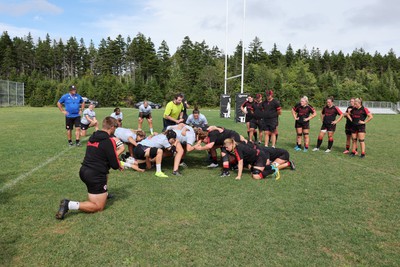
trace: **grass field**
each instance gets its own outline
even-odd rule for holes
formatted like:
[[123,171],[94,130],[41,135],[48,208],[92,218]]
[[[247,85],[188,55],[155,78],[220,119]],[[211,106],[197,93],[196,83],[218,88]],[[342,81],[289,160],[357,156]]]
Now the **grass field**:
[[[287,149],[296,163],[297,171],[281,170],[282,178],[278,181],[270,180],[253,181],[247,171],[240,181],[234,181],[235,175],[220,179],[218,170],[206,169],[205,152],[192,152],[185,161],[190,167],[182,170],[183,176],[161,179],[154,176],[154,169],[141,175],[131,170],[111,171],[108,190],[115,195],[103,212],[95,214],[69,213],[63,221],[55,220],[55,216],[60,199],[86,200],[86,187],[79,179],[78,172],[86,147],[67,147],[63,115],[55,108],[0,108],[2,122],[0,144],[0,266],[97,266],[101,264],[116,266],[331,266],[400,266],[400,161],[399,150],[400,116],[378,115],[367,126],[367,157],[363,160],[342,155],[345,141],[343,120],[337,127],[333,152],[294,152],[295,137],[293,118],[288,110],[281,116],[278,146]],[[245,126],[227,119],[220,119],[218,111],[202,110],[211,124],[221,125],[245,134]],[[124,108],[124,127],[136,128],[138,110]],[[311,149],[315,145],[320,123],[316,117],[311,123]],[[153,114],[157,131],[161,128],[161,110],[156,110]],[[112,112],[112,108],[95,109],[101,119]],[[169,175],[172,170],[172,160],[165,160],[163,170]],[[326,136],[321,149],[327,148]]]

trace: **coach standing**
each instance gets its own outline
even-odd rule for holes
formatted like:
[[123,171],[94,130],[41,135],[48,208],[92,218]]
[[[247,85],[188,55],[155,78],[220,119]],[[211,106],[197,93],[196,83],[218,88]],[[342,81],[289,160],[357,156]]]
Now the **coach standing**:
[[166,108],[163,117],[163,132],[169,126],[178,124],[182,122],[184,122],[183,116],[183,112],[184,108],[182,101],[183,100],[183,96],[182,94],[179,94],[175,95],[174,100],[170,101],[166,106]]
[[[81,114],[85,107],[85,104],[81,96],[77,92],[76,88],[73,84],[70,88],[68,93],[62,96],[57,103],[59,110],[65,115],[66,119],[66,125],[67,135],[69,146],[73,146],[72,137],[72,130],[75,124],[76,146],[81,146],[80,141],[80,126]],[[65,108],[62,107],[63,103]]]

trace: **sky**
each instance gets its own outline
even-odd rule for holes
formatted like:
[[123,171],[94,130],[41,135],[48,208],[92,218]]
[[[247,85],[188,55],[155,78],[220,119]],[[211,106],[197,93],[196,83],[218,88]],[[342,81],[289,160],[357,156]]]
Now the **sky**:
[[71,37],[76,37],[78,42],[82,37],[88,47],[91,39],[97,47],[101,39],[114,39],[120,34],[125,38],[129,36],[133,39],[139,32],[151,39],[157,50],[163,40],[167,42],[172,55],[187,35],[193,43],[205,41],[209,47],[217,46],[222,50],[231,54],[242,39],[246,48],[257,37],[261,40],[263,48],[269,53],[275,43],[283,54],[290,43],[294,50],[318,48],[322,51],[351,53],[356,49],[362,48],[373,55],[376,51],[383,55],[393,49],[398,57],[400,53],[400,3],[396,0],[337,0],[333,1],[323,0],[203,0],[68,0],[64,1],[44,0],[0,0],[0,32],[7,31],[11,37],[24,37],[30,33],[34,39],[45,38],[48,33],[51,39],[67,41]]

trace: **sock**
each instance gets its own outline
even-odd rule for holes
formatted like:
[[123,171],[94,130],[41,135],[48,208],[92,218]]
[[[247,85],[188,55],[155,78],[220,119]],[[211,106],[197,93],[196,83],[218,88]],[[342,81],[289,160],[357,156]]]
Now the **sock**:
[[303,147],[306,149],[308,149],[308,144]]
[[68,140],[69,143],[72,143],[72,140]]
[[328,149],[331,149],[333,145],[333,138],[329,138],[328,143]]
[[150,133],[153,134],[153,128],[150,128]]
[[350,146],[348,145],[346,145],[346,150],[349,150]]
[[216,157],[212,156],[212,163],[217,164],[218,164],[218,161],[216,156],[214,156]]
[[301,148],[301,144],[298,143],[296,144],[298,148]]
[[255,133],[254,131],[254,137],[256,142],[258,139],[258,137],[256,136],[258,136],[256,131]]
[[156,172],[161,172],[161,164],[156,164]]
[[322,143],[322,139],[319,139],[318,137],[317,144],[317,148],[321,148],[320,147]]
[[68,205],[68,209],[71,210],[79,210],[79,204],[80,206],[79,202],[73,201],[69,201]]
[[229,172],[229,168],[226,168],[224,165],[223,172]]
[[79,143],[81,141],[78,139],[76,139],[76,143]]

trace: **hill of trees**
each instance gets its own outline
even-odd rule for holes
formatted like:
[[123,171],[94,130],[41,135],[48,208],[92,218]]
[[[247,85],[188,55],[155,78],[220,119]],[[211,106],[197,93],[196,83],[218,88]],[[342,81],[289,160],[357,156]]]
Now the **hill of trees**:
[[[201,106],[219,106],[219,98],[224,89],[224,53],[217,47],[210,47],[204,42],[193,42],[186,36],[177,50],[172,56],[165,40],[157,49],[151,39],[139,33],[132,39],[119,36],[115,39],[102,39],[97,48],[92,42],[87,46],[84,40],[72,37],[67,41],[51,39],[49,35],[42,39],[34,41],[31,35],[11,39],[7,32],[3,32],[0,39],[0,79],[24,82],[26,103],[35,106],[54,105],[62,94],[66,93],[70,85],[75,84],[80,94],[99,101],[102,106],[131,106],[136,102],[144,99],[164,103],[169,100],[176,92],[184,92],[190,104]],[[392,49],[383,55],[376,51],[374,55],[365,52],[362,48],[356,49],[350,54],[321,51],[317,48],[293,50],[290,43],[284,53],[278,50],[275,44],[268,53],[262,46],[261,40],[256,37],[246,49],[244,91],[251,93],[263,92],[266,88],[274,89],[276,95],[286,107],[293,105],[303,95],[307,95],[315,106],[322,106],[327,96],[333,96],[337,99],[348,99],[354,96],[369,100],[398,102],[400,98],[400,61]],[[229,76],[238,75],[241,70],[242,43],[238,43],[235,53],[228,56]],[[228,81],[228,92],[232,95],[240,91],[240,78]]]

